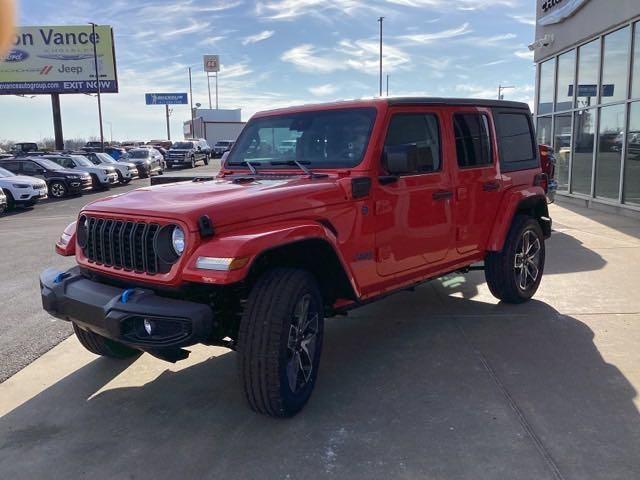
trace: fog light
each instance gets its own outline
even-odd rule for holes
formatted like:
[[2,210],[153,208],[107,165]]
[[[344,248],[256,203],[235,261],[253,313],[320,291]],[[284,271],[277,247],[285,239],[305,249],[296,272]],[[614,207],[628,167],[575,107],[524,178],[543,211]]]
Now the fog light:
[[144,319],[143,323],[145,331],[146,331],[149,336],[151,336],[154,329],[154,323],[148,319]]

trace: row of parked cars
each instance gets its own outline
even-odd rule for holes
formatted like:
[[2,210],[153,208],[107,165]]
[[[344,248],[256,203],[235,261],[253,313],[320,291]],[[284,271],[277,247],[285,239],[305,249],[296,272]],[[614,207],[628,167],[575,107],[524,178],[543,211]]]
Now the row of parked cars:
[[146,144],[135,142],[102,146],[99,142],[88,142],[80,152],[39,152],[37,144],[26,142],[17,145],[13,155],[0,156],[0,213],[18,206],[31,207],[41,200],[49,197],[58,198],[81,194],[86,191],[107,189],[118,184],[126,185],[136,178],[147,178],[153,175],[162,175],[167,168],[178,166],[194,168],[200,161],[207,166],[211,158],[221,156],[232,147],[233,142],[229,141],[218,142],[212,149],[204,139],[195,139],[173,142],[157,141]]

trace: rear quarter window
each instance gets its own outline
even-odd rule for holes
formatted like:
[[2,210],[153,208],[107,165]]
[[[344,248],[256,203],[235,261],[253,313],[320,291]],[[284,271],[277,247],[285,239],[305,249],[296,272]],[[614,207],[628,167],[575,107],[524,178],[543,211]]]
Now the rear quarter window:
[[529,114],[524,112],[494,112],[494,119],[496,128],[500,157],[501,171],[505,172],[537,168],[539,163],[534,136],[533,126],[531,118]]

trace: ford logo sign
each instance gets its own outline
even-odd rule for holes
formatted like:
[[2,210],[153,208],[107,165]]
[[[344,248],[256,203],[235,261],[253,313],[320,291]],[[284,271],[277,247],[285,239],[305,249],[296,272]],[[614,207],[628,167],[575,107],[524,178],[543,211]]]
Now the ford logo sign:
[[26,60],[29,56],[28,52],[21,50],[15,49],[10,51],[4,57],[0,57],[0,60],[7,62],[20,62]]

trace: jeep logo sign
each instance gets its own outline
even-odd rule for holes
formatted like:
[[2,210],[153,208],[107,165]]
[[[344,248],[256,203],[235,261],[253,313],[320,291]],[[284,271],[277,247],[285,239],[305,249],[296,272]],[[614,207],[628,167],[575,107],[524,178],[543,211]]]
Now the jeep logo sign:
[[544,26],[559,23],[570,17],[585,4],[589,0],[540,0],[540,7],[542,11],[541,15],[539,15],[538,24]]

